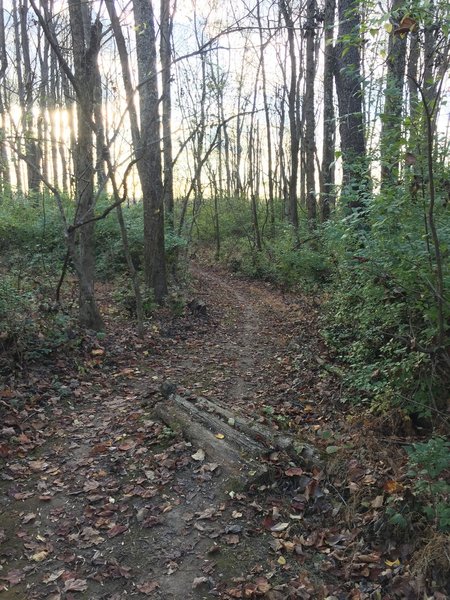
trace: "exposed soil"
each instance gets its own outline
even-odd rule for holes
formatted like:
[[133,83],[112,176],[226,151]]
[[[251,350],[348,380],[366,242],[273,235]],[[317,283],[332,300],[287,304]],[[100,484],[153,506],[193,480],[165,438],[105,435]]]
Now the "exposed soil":
[[[434,598],[445,598],[443,578],[425,569],[414,574],[409,566],[416,544],[407,538],[393,545],[378,511],[386,500],[386,482],[396,482],[400,460],[395,457],[396,441],[391,435],[384,449],[377,446],[377,462],[373,464],[374,437],[354,415],[350,428],[342,412],[339,386],[328,366],[329,358],[316,330],[318,304],[311,298],[284,294],[265,283],[244,281],[213,267],[191,265],[191,295],[205,303],[206,314],[183,308],[177,316],[166,308],[153,318],[143,341],[135,336],[130,325],[115,312],[105,288],[103,302],[110,332],[104,339],[85,335],[74,349],[28,369],[20,378],[10,380],[2,392],[3,426],[0,448],[2,463],[0,530],[0,597],[10,600],[55,599],[121,600],[127,598],[184,599],[261,597],[274,600],[293,598],[420,598],[427,589],[426,579],[434,578]],[[327,472],[318,469],[310,471],[269,447],[263,460],[272,466],[273,478],[250,485],[245,481],[228,481],[220,465],[155,419],[151,408],[162,401],[161,384],[170,385],[186,398],[204,397],[220,401],[238,415],[250,416],[279,431],[285,430],[314,445],[328,462]]]

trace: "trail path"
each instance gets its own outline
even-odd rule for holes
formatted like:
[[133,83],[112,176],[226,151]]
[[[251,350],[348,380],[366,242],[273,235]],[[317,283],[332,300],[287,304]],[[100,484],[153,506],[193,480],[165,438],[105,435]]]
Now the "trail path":
[[[207,315],[161,313],[151,324],[147,338],[139,341],[124,325],[120,330],[112,313],[110,326],[116,330],[103,340],[84,339],[82,359],[65,355],[31,372],[28,383],[11,392],[17,410],[4,416],[0,454],[3,458],[0,513],[0,596],[6,600],[117,600],[149,598],[165,600],[195,600],[211,598],[264,598],[274,600],[293,598],[370,598],[362,593],[373,572],[379,573],[380,553],[366,551],[362,561],[356,560],[356,530],[346,526],[340,512],[345,503],[338,490],[331,495],[321,472],[307,472],[270,448],[265,459],[273,465],[278,477],[252,489],[238,489],[207,456],[199,461],[198,449],[153,418],[152,407],[162,400],[160,385],[170,380],[185,397],[201,396],[218,400],[238,414],[255,417],[268,426],[314,440],[332,417],[325,408],[339,397],[321,370],[320,348],[315,333],[316,310],[311,300],[285,295],[266,284],[244,281],[210,267],[191,266],[193,295],[205,303]],[[346,456],[352,463],[361,478],[356,459]]]

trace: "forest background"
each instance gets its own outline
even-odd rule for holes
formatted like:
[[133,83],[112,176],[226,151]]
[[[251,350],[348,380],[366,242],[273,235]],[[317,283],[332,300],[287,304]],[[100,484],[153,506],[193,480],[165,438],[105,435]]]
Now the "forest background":
[[[321,301],[322,334],[335,357],[333,368],[343,382],[343,404],[354,403],[373,413],[387,415],[403,433],[413,431],[421,438],[408,451],[418,509],[441,531],[450,527],[449,487],[444,476],[449,466],[448,428],[450,241],[449,88],[450,6],[446,0],[421,0],[382,2],[291,0],[222,3],[161,0],[159,7],[146,0],[112,2],[14,0],[0,2],[0,223],[1,265],[0,296],[2,375],[8,386],[25,371],[29,362],[43,360],[69,346],[80,327],[102,333],[105,321],[95,297],[95,282],[114,281],[114,302],[134,319],[142,335],[159,304],[170,306],[175,312],[183,307],[183,278],[187,257],[207,247],[234,272],[274,282],[285,289],[306,290]],[[400,501],[387,509],[394,525],[406,528],[413,518]]]

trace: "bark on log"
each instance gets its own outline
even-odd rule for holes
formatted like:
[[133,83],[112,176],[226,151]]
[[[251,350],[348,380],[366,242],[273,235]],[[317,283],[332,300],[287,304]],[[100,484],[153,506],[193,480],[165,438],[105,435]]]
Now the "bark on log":
[[294,436],[289,434],[273,431],[268,427],[251,419],[244,418],[233,413],[218,402],[213,402],[206,398],[198,397],[195,401],[195,405],[200,409],[209,413],[216,414],[223,418],[227,423],[234,422],[233,426],[237,431],[242,432],[246,436],[258,442],[268,449],[272,449],[286,452],[300,466],[310,469],[314,467],[320,467],[320,459],[316,449],[308,444],[302,442]]
[[[320,460],[315,449],[291,436],[274,432],[264,425],[236,415],[219,403],[201,397],[186,399],[172,392],[164,402],[158,403],[154,409],[155,415],[176,431],[181,431],[185,437],[206,452],[208,459],[218,463],[227,474],[244,476],[252,482],[263,480],[270,472],[261,459],[273,451],[283,451],[299,466],[309,469],[320,466]],[[221,439],[217,438],[218,433]]]
[[[219,464],[229,474],[236,475],[244,471],[248,472],[257,471],[259,475],[265,470],[260,463],[260,458],[267,451],[263,445],[236,430],[216,416],[206,411],[178,395],[173,394],[166,400],[157,404],[154,408],[154,414],[175,431],[181,431],[186,438],[205,451],[209,459]],[[221,434],[222,438],[218,438],[216,434]]]

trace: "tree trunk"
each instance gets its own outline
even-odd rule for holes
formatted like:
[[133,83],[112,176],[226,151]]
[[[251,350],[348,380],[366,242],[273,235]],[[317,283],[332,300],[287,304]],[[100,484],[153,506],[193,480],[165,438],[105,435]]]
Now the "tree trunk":
[[[3,197],[10,193],[10,189],[11,185],[9,163],[5,140],[6,136],[6,110],[2,95],[3,91],[3,86],[0,90],[0,192]],[[4,17],[3,6],[3,0],[0,0],[0,83],[1,85],[5,76],[8,64],[5,37]]]
[[323,138],[321,203],[320,201],[321,215],[321,220],[324,222],[329,219],[331,209],[335,203],[334,191],[335,177],[335,137],[336,131],[333,86],[334,55],[333,42],[333,33],[335,17],[336,0],[325,0],[324,19],[324,69],[323,80],[324,98],[323,121]]
[[163,402],[157,404],[154,409],[155,415],[176,431],[180,431],[198,447],[206,452],[207,459],[218,463],[228,475],[240,474],[244,481],[250,477],[252,481],[265,475],[268,471],[262,465],[261,458],[271,451],[285,452],[298,465],[308,469],[320,467],[320,460],[315,449],[288,435],[282,435],[272,432],[269,428],[234,414],[219,403],[202,398],[186,399],[173,393]]
[[34,129],[33,102],[34,104],[33,94],[35,82],[35,74],[32,69],[31,65],[29,41],[29,34],[27,26],[28,8],[28,0],[19,0],[20,24],[20,39],[23,61],[23,102],[21,106],[23,113],[22,119],[23,134],[25,137],[25,144],[27,160],[27,166],[28,192],[32,194],[37,194],[40,188],[39,165],[39,156],[36,135]]
[[[74,62],[74,74],[77,87],[77,139],[74,158],[75,168],[75,185],[77,204],[77,213],[76,222],[83,222],[93,218],[95,201],[94,194],[93,135],[92,122],[94,114],[94,95],[96,72],[95,64],[100,47],[101,25],[99,20],[92,24],[88,36],[86,36],[83,13],[84,6],[81,0],[69,0],[69,10]],[[79,234],[79,259],[80,268],[84,276],[85,285],[80,285],[80,293],[79,306],[81,324],[95,330],[103,329],[103,322],[94,299],[95,257],[94,221],[81,226]]]
[[308,0],[307,7],[307,19],[304,26],[306,41],[306,54],[305,109],[305,143],[306,165],[306,201],[308,221],[309,226],[313,227],[316,221],[315,166],[315,155],[316,151],[315,136],[315,114],[314,97],[315,67],[315,46],[314,42],[315,34],[316,0]]
[[280,9],[284,19],[287,31],[289,52],[290,68],[290,77],[288,93],[288,108],[290,132],[290,141],[291,169],[289,181],[288,219],[296,231],[298,228],[298,223],[297,188],[299,161],[300,137],[300,129],[298,117],[298,84],[297,59],[295,49],[295,35],[291,9],[286,0],[280,0]]
[[164,235],[164,203],[161,166],[159,104],[156,56],[156,42],[153,7],[150,0],[133,0],[134,15],[136,26],[136,45],[140,100],[140,145],[136,150],[136,157],[141,163],[139,173],[143,196],[144,224],[144,270],[146,283],[153,290],[156,302],[162,302],[167,293]]
[[339,112],[339,127],[341,142],[343,181],[342,198],[344,202],[344,206],[350,209],[363,210],[369,187],[363,120],[362,89],[359,42],[360,36],[360,5],[358,0],[339,0],[338,5],[339,26],[338,35],[338,40],[335,51],[335,79],[337,92]]
[[[400,145],[402,134],[401,122],[403,103],[403,93],[405,72],[407,37],[398,36],[392,31],[389,37],[389,42],[387,62],[387,69],[384,110],[382,117],[382,125],[380,141],[381,159],[381,185],[382,189],[394,186],[398,183],[400,167]],[[402,20],[399,11],[403,5],[403,0],[393,0],[391,11],[396,22]]]
[[171,42],[173,19],[173,13],[171,15],[170,0],[161,0],[160,29],[161,33],[160,44],[160,53],[162,73],[162,119],[163,141],[164,173],[164,182],[163,186],[164,194],[164,203],[168,225],[172,230],[174,226],[174,207],[173,174],[172,139],[171,124],[171,61],[172,57]]
[[263,30],[260,11],[260,4],[258,1],[257,6],[257,14],[260,45],[260,56],[259,56],[262,80],[262,88],[264,112],[266,129],[267,161],[268,196],[270,227],[270,235],[274,237],[275,231],[275,195],[274,190],[275,186],[273,168],[272,130],[271,125],[269,105],[267,93],[267,82],[265,58],[265,46],[263,38]]

